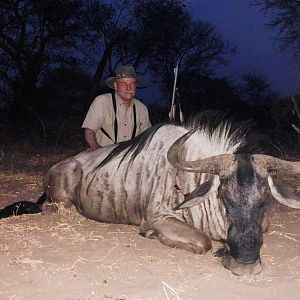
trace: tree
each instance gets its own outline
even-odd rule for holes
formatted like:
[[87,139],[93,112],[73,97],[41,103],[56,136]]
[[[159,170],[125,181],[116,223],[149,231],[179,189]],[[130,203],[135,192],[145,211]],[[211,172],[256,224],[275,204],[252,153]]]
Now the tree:
[[216,65],[225,63],[225,56],[233,50],[221,38],[210,24],[201,22],[194,22],[183,1],[173,0],[117,0],[110,4],[106,4],[96,1],[91,1],[86,12],[89,39],[90,43],[84,45],[83,53],[88,55],[84,57],[97,57],[96,68],[93,76],[96,90],[100,88],[103,81],[104,75],[109,76],[113,74],[116,66],[120,63],[125,64],[132,64],[140,73],[144,73],[148,70],[157,80],[164,91],[170,91],[173,78],[173,69],[177,59],[181,63],[180,71],[184,72],[188,71],[200,74],[212,74]]
[[[58,98],[64,101],[66,112],[69,103],[74,99],[70,92],[74,92],[77,101],[85,101],[86,105],[97,93],[105,91],[104,78],[114,74],[115,67],[119,64],[132,64],[139,73],[149,72],[169,97],[172,89],[174,64],[180,62],[178,87],[187,85],[191,92],[199,89],[199,78],[213,75],[215,68],[226,62],[228,56],[234,49],[224,42],[216,32],[213,26],[207,23],[193,20],[184,1],[174,0],[118,0],[112,1],[90,0],[0,0],[1,17],[0,22],[0,76],[5,85],[5,95],[12,95],[12,110],[15,120],[28,119],[31,127],[38,128],[33,122],[39,121],[45,135],[43,112],[50,102]],[[71,74],[74,69],[86,74],[91,74],[93,86],[86,89],[91,91],[89,97],[68,86],[69,93],[62,95],[61,90],[66,85],[54,82],[59,78],[72,84],[78,74]],[[191,78],[187,83],[184,78]],[[65,71],[71,69],[71,73]],[[21,111],[16,108],[22,107]]]
[[235,49],[223,41],[220,35],[216,33],[214,27],[209,23],[198,21],[193,21],[191,15],[182,1],[168,0],[152,0],[148,1],[141,1],[140,5],[134,9],[144,42],[140,42],[144,48],[150,47],[147,61],[149,68],[153,75],[158,77],[162,89],[166,92],[172,90],[173,78],[173,70],[177,60],[179,63],[179,79],[190,75],[187,74],[193,74],[193,78],[198,78],[201,76],[212,76],[216,67],[226,63],[226,57],[233,52]]
[[[191,73],[189,77],[184,77],[182,84],[186,83],[186,88],[182,89],[181,96],[183,112],[186,118],[199,112],[208,110],[219,111],[223,112],[223,114],[239,114],[239,117],[246,118],[250,118],[250,105],[241,100],[236,86],[234,86],[232,82],[224,78],[212,78],[207,76],[197,77],[197,81],[193,79],[194,77]],[[196,86],[196,82],[197,82],[198,88]],[[190,87],[194,87],[191,90]]]
[[96,0],[85,1],[84,20],[85,18],[85,36],[84,36],[81,44],[78,44],[78,49],[83,57],[87,65],[93,73],[93,78],[94,88],[91,97],[94,97],[98,92],[103,82],[104,75],[108,76],[113,74],[116,66],[120,61],[124,64],[130,63],[130,56],[132,55],[129,51],[123,56],[115,54],[121,51],[118,49],[127,49],[128,40],[132,39],[133,25],[133,21],[132,8],[135,2],[132,0],[117,0],[110,3],[107,3]]
[[5,81],[12,91],[14,95],[14,103],[20,105],[30,105],[35,102],[36,98],[37,85],[42,76],[50,66],[57,63],[70,61],[70,54],[67,50],[72,47],[74,36],[78,35],[82,29],[78,21],[77,17],[79,13],[81,1],[73,0],[0,0],[0,11],[1,15],[0,28],[0,72],[1,80]]
[[251,2],[255,5],[260,6],[265,13],[272,12],[272,21],[267,25],[278,30],[279,36],[278,36],[280,43],[282,49],[290,48],[293,52],[295,59],[299,61],[300,57],[300,0],[256,0]]
[[39,110],[44,118],[46,119],[60,122],[73,115],[78,115],[83,119],[83,114],[87,111],[88,107],[84,106],[87,102],[92,85],[91,77],[80,69],[72,68],[65,68],[61,67],[50,71],[44,77],[38,90],[39,98],[43,100],[41,107]]
[[255,73],[251,72],[253,73],[248,73],[242,76],[243,83],[241,85],[240,89],[241,95],[244,99],[246,101],[252,104],[253,105],[265,105],[271,102],[272,99],[277,97],[277,95],[272,92],[270,85],[267,81],[261,74]]

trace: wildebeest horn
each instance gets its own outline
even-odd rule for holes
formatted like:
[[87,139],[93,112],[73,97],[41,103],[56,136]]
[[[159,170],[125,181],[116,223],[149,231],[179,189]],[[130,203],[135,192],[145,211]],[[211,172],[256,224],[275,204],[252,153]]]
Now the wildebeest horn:
[[200,159],[193,161],[186,161],[184,155],[184,150],[183,146],[185,142],[191,135],[195,133],[198,129],[197,128],[188,132],[181,137],[176,141],[173,144],[169,149],[167,155],[168,160],[171,165],[176,168],[182,171],[200,173],[207,173],[223,177],[228,175],[232,171],[232,167],[236,159],[234,154],[224,154],[213,156],[208,158]]
[[252,162],[252,164],[259,173],[264,177],[271,176],[276,179],[287,179],[285,178],[292,176],[295,180],[295,175],[296,177],[300,177],[300,163],[299,161],[295,162],[283,160],[272,156],[261,154],[255,154],[251,156]]
[[251,162],[256,171],[262,176],[267,178],[269,187],[273,196],[276,200],[282,204],[293,208],[300,209],[300,201],[298,184],[300,177],[300,162],[294,162],[282,160],[271,156],[259,154],[251,155]]

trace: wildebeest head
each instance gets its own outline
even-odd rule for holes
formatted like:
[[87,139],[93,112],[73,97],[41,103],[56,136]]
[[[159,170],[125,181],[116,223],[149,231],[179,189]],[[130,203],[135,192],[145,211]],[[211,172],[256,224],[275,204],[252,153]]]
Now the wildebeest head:
[[279,181],[286,180],[290,178],[294,180],[299,179],[300,173],[300,163],[281,160],[271,156],[259,154],[224,154],[194,161],[185,161],[183,147],[185,141],[197,130],[193,130],[184,135],[173,144],[168,152],[168,159],[172,166],[182,171],[199,173],[198,172],[215,175],[214,179],[199,186],[186,197],[185,201],[179,204],[175,209],[181,209],[200,204],[204,200],[213,192],[218,191],[218,194],[225,206],[229,225],[223,253],[223,265],[236,275],[253,274],[257,274],[261,271],[260,254],[260,249],[263,242],[262,223],[266,207],[270,193],[282,204],[295,208],[300,209],[300,199],[293,192],[292,186],[284,187],[278,184]]

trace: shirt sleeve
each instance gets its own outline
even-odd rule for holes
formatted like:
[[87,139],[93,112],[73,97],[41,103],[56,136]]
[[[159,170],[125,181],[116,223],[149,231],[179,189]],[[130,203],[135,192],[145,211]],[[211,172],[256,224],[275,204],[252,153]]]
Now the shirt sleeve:
[[88,128],[96,132],[101,128],[104,122],[104,118],[105,116],[104,114],[105,98],[100,95],[101,96],[96,97],[92,103],[88,111],[84,121],[82,125],[82,128]]

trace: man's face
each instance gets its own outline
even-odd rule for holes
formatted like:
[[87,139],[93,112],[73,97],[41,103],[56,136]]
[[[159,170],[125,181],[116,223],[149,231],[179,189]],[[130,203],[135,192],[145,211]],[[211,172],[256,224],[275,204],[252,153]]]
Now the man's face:
[[122,79],[117,79],[114,83],[114,88],[119,97],[126,103],[124,104],[130,105],[131,101],[135,94],[136,90],[136,79],[132,78],[120,78]]

